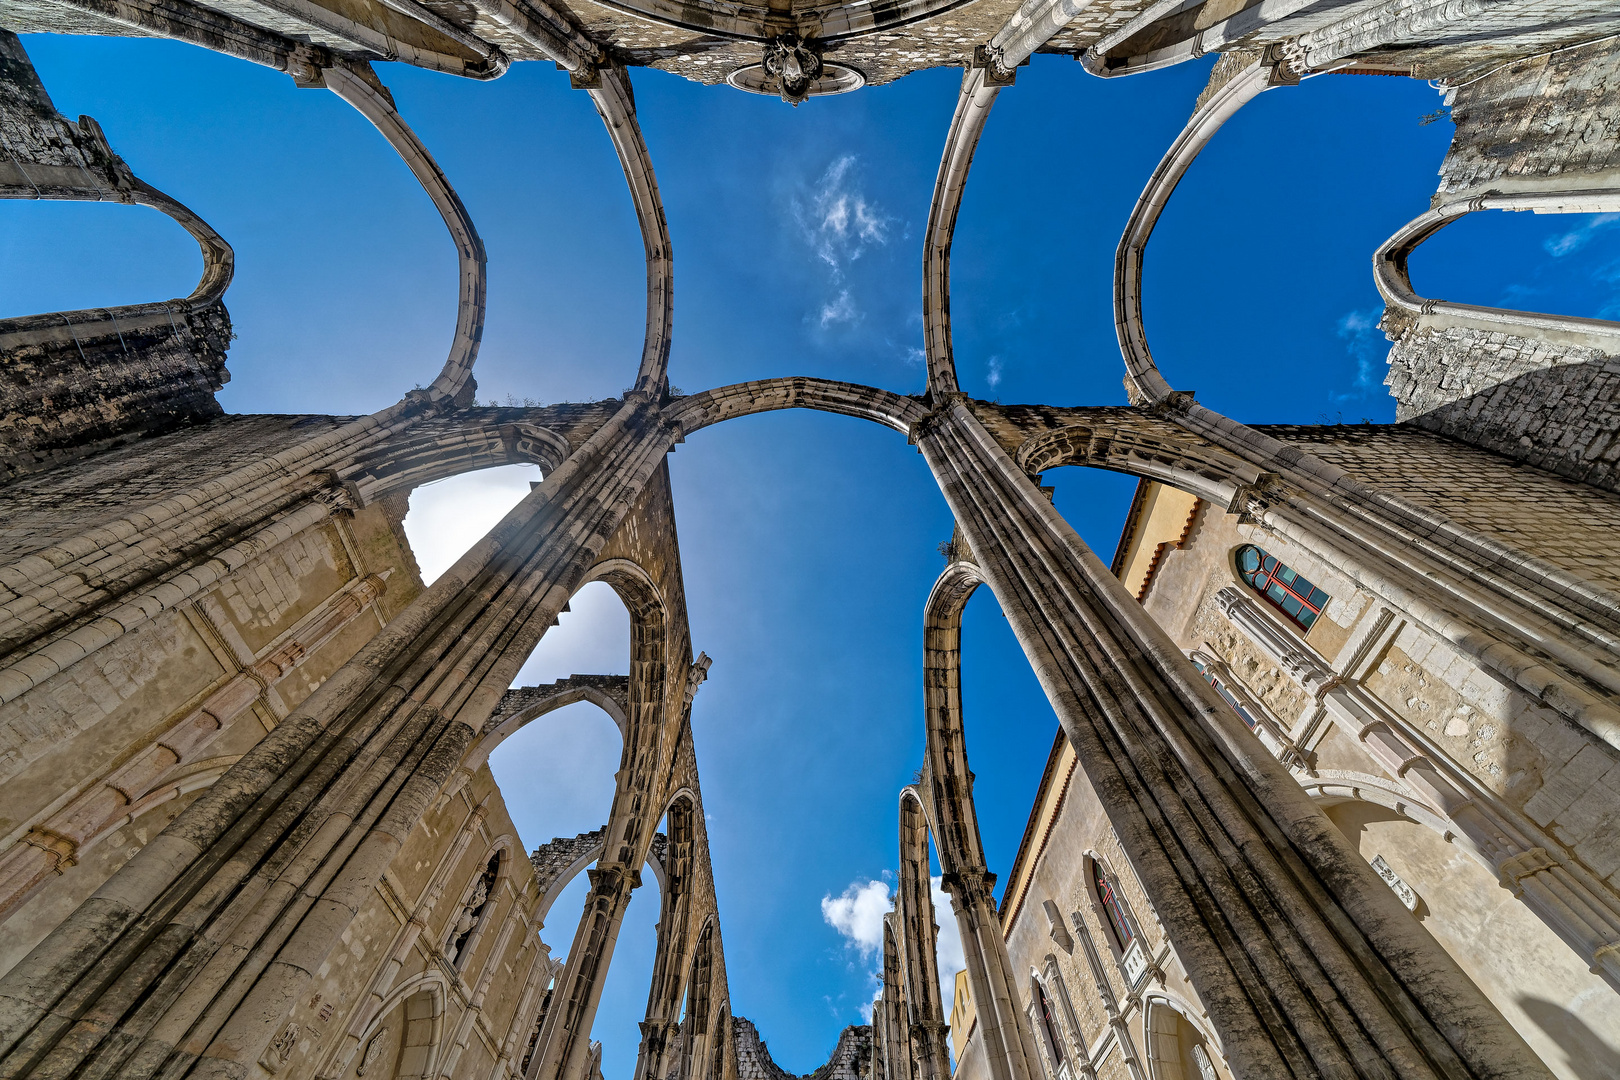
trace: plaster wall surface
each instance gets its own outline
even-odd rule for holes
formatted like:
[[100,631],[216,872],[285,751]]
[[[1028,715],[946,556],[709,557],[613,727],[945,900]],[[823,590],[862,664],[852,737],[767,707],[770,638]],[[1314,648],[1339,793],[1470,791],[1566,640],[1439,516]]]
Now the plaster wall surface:
[[[1543,825],[1563,846],[1558,857],[1578,861],[1613,887],[1620,883],[1612,835],[1620,804],[1614,751],[1484,672],[1424,626],[1397,617],[1372,634],[1384,610],[1376,597],[1299,546],[1205,503],[1185,544],[1166,553],[1148,585],[1144,606],[1184,650],[1204,650],[1228,665],[1221,678],[1259,703],[1308,750],[1309,766],[1293,770],[1300,783],[1363,790],[1364,799],[1327,802],[1332,817],[1370,860],[1379,855],[1430,904],[1417,915],[1559,1076],[1583,1079],[1611,1075],[1607,1033],[1616,1030],[1620,996],[1447,831],[1402,816],[1371,797],[1423,804],[1370,753],[1355,730],[1336,723],[1282,666],[1224,613],[1213,597],[1223,588],[1246,589],[1236,571],[1232,553],[1243,543],[1257,544],[1327,591],[1332,598],[1307,633],[1259,601],[1258,606],[1277,627],[1362,688],[1373,700],[1489,793]],[[1358,474],[1363,469],[1456,517],[1481,515],[1469,492],[1487,503],[1512,492],[1493,492],[1483,478],[1503,472],[1520,484],[1545,486],[1550,506],[1604,505],[1609,495],[1531,469],[1500,465],[1487,454],[1435,440],[1433,455],[1456,452],[1453,471],[1440,476],[1421,463],[1401,468],[1387,450],[1409,444],[1423,454],[1424,440],[1364,434],[1360,427],[1312,432],[1312,446],[1327,446],[1327,459]],[[1533,522],[1521,531],[1501,521],[1521,545],[1556,549],[1572,565],[1603,569],[1603,559],[1580,563],[1570,538],[1547,538]]]

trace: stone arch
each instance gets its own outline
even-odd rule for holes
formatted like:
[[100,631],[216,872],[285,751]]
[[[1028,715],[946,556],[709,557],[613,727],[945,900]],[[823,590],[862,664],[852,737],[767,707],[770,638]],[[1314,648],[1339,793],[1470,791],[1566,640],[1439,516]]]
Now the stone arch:
[[955,560],[941,573],[925,605],[924,650],[925,737],[927,748],[926,790],[930,820],[942,872],[942,886],[951,895],[991,1080],[1031,1080],[1036,1074],[1033,1039],[1019,1008],[1016,981],[992,893],[996,878],[986,866],[972,792],[972,773],[968,766],[960,687],[960,624],[965,606],[984,579],[976,564]]
[[897,927],[899,911],[892,911],[883,915],[882,956],[882,991],[873,1013],[874,1038],[880,1049],[884,1080],[911,1080],[913,1072],[910,1043],[907,1034],[908,1007],[905,995],[902,931]]
[[729,1005],[722,1001],[719,1006],[711,1036],[708,1071],[703,1080],[729,1080],[727,1068],[728,1058],[727,1049],[732,1043]]
[[1620,211],[1620,190],[1611,187],[1592,190],[1524,193],[1489,193],[1482,196],[1448,201],[1425,212],[1402,227],[1381,246],[1373,258],[1375,283],[1393,315],[1441,328],[1457,325],[1495,333],[1516,333],[1533,338],[1572,339],[1609,354],[1620,352],[1620,322],[1598,319],[1519,311],[1426,298],[1416,293],[1410,280],[1408,262],[1412,253],[1432,236],[1464,216],[1484,210],[1547,213],[1587,213]]
[[[344,1075],[369,1080],[430,1080],[436,1075],[443,1040],[447,992],[444,976],[436,970],[431,969],[403,981],[388,994],[360,1036],[357,1052],[346,1065]],[[385,1030],[397,1026],[397,1031]]]
[[344,478],[354,483],[361,500],[366,503],[464,474],[512,464],[535,464],[548,476],[569,456],[572,448],[564,435],[546,425],[549,410],[461,410],[453,415],[420,421],[358,460]]
[[[605,827],[575,837],[570,859],[547,880],[538,882],[541,894],[535,909],[534,919],[543,922],[552,905],[578,874],[600,859],[604,850]],[[667,879],[663,865],[654,851],[650,850],[643,864],[652,871],[661,892],[667,889]],[[543,845],[539,852],[552,845]],[[552,841],[553,846],[559,842],[560,839]]]
[[1228,506],[1241,487],[1259,480],[1259,470],[1222,450],[1192,436],[1170,423],[1145,424],[1139,423],[1094,423],[1069,425],[1028,437],[1015,451],[1015,461],[1028,473],[1035,474],[1066,465],[1100,468],[1158,482],[1189,493],[1215,505]]
[[679,1049],[684,1057],[684,1031],[681,1048],[672,1044],[683,1001],[690,991],[693,890],[696,883],[696,829],[697,801],[690,789],[682,788],[665,802],[666,842],[664,862],[665,885],[661,899],[652,976],[650,982],[638,1067],[653,1078],[666,1076],[671,1056]]
[[495,748],[522,728],[550,713],[579,702],[588,702],[600,708],[614,723],[623,739],[627,737],[629,724],[627,713],[628,678],[620,676],[572,676],[545,687],[528,687],[509,691],[485,725],[464,759],[464,769],[475,771],[486,762]]
[[1144,1048],[1149,1080],[1206,1080],[1196,1057],[1196,1047],[1203,1047],[1209,1062],[1218,1078],[1223,1057],[1212,1033],[1193,1019],[1193,1010],[1164,994],[1153,993],[1144,996]]

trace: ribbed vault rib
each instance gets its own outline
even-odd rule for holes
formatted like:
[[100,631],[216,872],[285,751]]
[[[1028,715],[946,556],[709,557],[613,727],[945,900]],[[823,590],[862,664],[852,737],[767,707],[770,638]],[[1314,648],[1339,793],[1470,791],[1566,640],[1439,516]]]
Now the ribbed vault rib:
[[487,299],[486,260],[484,247],[468,212],[437,163],[399,114],[387,89],[344,65],[326,69],[323,74],[326,86],[366,117],[397,151],[439,211],[457,248],[459,280],[457,320],[450,352],[441,372],[427,390],[430,400],[470,404],[472,384],[471,373],[481,340]]
[[667,223],[646,143],[636,118],[633,92],[626,68],[614,66],[600,69],[600,85],[588,91],[607,129],[621,164],[635,208],[643,240],[647,282],[647,312],[644,348],[634,388],[658,396],[667,386],[673,300],[672,259]]
[[950,318],[950,254],[963,192],[973,156],[991,108],[1003,82],[987,81],[990,71],[987,66],[972,66],[966,70],[934,188],[925,241],[923,315],[929,391],[936,394],[951,393],[959,389],[954,363]]
[[1454,322],[1476,325],[1488,331],[1576,337],[1583,343],[1611,354],[1620,353],[1620,322],[1518,311],[1425,298],[1415,293],[1408,272],[1408,258],[1417,248],[1444,227],[1469,214],[1480,210],[1531,211],[1537,213],[1610,213],[1620,210],[1620,190],[1608,188],[1545,193],[1493,194],[1446,203],[1432,209],[1407,224],[1382,245],[1373,257],[1375,283],[1387,304],[1415,317],[1436,316]]
[[1282,79],[1275,66],[1259,61],[1229,81],[1194,114],[1160,162],[1135,205],[1116,253],[1114,277],[1114,307],[1116,331],[1126,366],[1128,388],[1134,401],[1149,403],[1163,400],[1173,391],[1156,366],[1147,343],[1142,310],[1142,280],[1145,249],[1158,220],[1179,182],[1216,131],[1247,102]]

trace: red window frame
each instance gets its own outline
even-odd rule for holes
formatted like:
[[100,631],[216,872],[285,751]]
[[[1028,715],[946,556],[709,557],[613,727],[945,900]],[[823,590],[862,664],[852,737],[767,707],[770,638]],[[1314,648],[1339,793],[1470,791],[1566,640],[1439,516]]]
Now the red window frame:
[[1122,951],[1127,948],[1134,939],[1134,933],[1125,914],[1123,903],[1108,880],[1099,863],[1092,861],[1094,889],[1098,899],[1106,914],[1118,946]]
[[1255,545],[1244,545],[1235,552],[1237,569],[1247,585],[1303,631],[1308,631],[1331,599],[1330,595],[1275,557]]

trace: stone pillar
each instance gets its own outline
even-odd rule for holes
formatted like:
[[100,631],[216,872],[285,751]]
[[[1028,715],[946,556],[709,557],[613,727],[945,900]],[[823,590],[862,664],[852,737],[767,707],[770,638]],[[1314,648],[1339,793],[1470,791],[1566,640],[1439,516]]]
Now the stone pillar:
[[905,997],[903,968],[900,953],[901,933],[896,924],[898,914],[892,911],[883,917],[883,993],[874,1007],[873,1026],[882,1032],[884,1080],[912,1080],[913,1072],[909,1039],[906,1033],[907,1007]]
[[900,805],[900,858],[895,913],[901,932],[900,958],[903,964],[909,1050],[915,1080],[951,1080],[946,1036],[948,1027],[943,1012],[937,964],[937,933],[929,867],[929,829],[918,789],[909,786],[902,793]]
[[664,458],[675,436],[646,395],[630,394],[623,406],[477,544],[41,943],[0,982],[0,1074],[114,1071],[133,1079],[176,1067],[200,1075],[244,1075],[290,1027],[288,1016],[407,836],[440,791],[521,665],[586,574]]
[[620,865],[600,865],[588,871],[591,887],[556,993],[556,999],[543,1027],[531,1076],[538,1080],[585,1080],[590,1050],[590,1035],[617,936],[634,888],[640,885],[639,873]]
[[1006,617],[1017,635],[1184,966],[1204,999],[1235,1074],[1246,1076],[1547,1077],[1548,1071],[1452,960],[1413,919],[1274,757],[1261,751],[1237,717],[1064,521],[1033,480],[1019,469],[957,396],[942,396],[912,431]]
[[996,879],[986,866],[972,794],[972,775],[967,760],[960,690],[960,626],[962,609],[982,579],[973,564],[955,561],[941,576],[925,605],[924,672],[928,791],[944,888],[952,899],[991,1080],[1040,1080],[1033,1035],[1019,1006],[1019,997],[992,891]]

